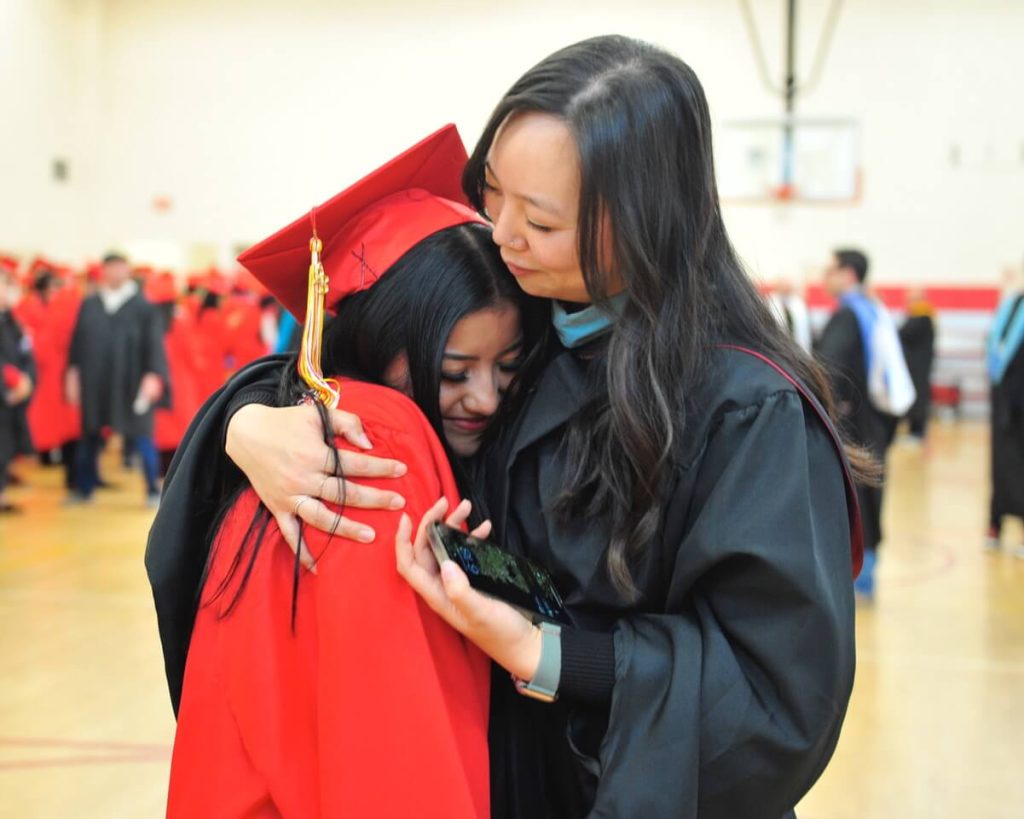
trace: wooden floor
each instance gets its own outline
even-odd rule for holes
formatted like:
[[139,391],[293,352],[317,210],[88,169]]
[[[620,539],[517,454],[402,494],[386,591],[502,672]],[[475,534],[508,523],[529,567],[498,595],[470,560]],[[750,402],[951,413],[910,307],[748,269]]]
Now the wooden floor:
[[[1024,817],[1024,560],[981,552],[979,536],[986,518],[986,431],[981,425],[935,426],[931,453],[898,446],[892,454],[886,540],[876,603],[859,609],[859,669],[854,697],[838,752],[830,768],[798,811],[802,819],[897,819],[951,817],[1006,819]],[[11,499],[27,507],[25,515],[0,520],[0,816],[35,819],[153,817],[162,816],[173,724],[163,679],[154,615],[141,561],[152,512],[144,508],[141,478],[123,471],[110,453],[104,474],[123,488],[101,492],[94,507],[63,508],[59,472],[21,465],[28,487],[12,490]],[[1020,527],[1007,531],[1013,543],[1021,542]]]

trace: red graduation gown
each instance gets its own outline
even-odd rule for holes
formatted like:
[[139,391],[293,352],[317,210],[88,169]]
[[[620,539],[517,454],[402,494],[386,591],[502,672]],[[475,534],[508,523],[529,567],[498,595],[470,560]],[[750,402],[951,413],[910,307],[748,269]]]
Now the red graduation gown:
[[[168,817],[289,817],[489,817],[489,776],[487,739],[490,665],[488,659],[428,609],[396,572],[393,543],[400,513],[349,509],[345,513],[376,528],[375,543],[363,544],[305,529],[312,553],[319,556],[318,575],[304,573],[298,587],[296,631],[290,629],[293,556],[272,522],[236,609],[224,617],[238,578],[219,599],[214,595],[240,545],[258,502],[250,489],[237,502],[220,528],[190,645],[172,764]],[[443,449],[425,418],[408,398],[383,387],[347,381],[342,384],[342,407],[361,416],[377,456],[401,458],[410,468],[402,480],[367,482],[400,489],[414,522],[443,493],[454,505],[459,495]],[[353,449],[339,438],[338,447]]]
[[204,400],[222,386],[228,377],[228,336],[222,308],[217,307],[200,310],[195,325],[195,330],[202,343],[205,353],[203,359],[197,363],[200,368],[198,375],[200,387]]
[[34,448],[40,452],[47,452],[81,436],[81,411],[65,402],[64,383],[72,335],[81,301],[80,295],[72,287],[64,287],[57,291],[46,305],[34,292],[24,299],[16,312],[23,326],[32,337],[37,371],[37,383],[27,410],[28,421]]
[[167,451],[176,449],[182,440],[189,424],[207,396],[201,383],[202,364],[206,355],[202,342],[195,330],[195,318],[186,310],[177,310],[172,320],[171,326],[165,336],[165,345],[171,388],[171,408],[157,410],[155,416],[155,443],[158,450]]
[[270,353],[260,336],[262,312],[259,304],[252,296],[232,296],[225,303],[223,309],[227,338],[227,351],[233,370],[237,370]]

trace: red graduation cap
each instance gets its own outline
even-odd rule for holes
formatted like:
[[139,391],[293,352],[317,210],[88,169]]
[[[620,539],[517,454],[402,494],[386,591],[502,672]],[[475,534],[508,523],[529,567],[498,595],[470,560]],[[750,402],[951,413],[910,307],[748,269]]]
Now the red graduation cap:
[[300,319],[306,315],[308,277],[311,256],[310,239],[315,236],[323,242],[320,260],[329,282],[324,303],[330,308],[348,295],[367,289],[414,245],[440,230],[469,222],[486,223],[470,206],[461,189],[461,174],[468,157],[455,125],[447,125],[291,224],[241,254],[237,260],[268,288],[291,313]]
[[146,284],[144,292],[147,300],[154,304],[162,304],[174,302],[177,297],[177,288],[174,275],[170,271],[166,271],[150,278]]
[[19,267],[19,262],[17,258],[13,256],[4,255],[0,255],[0,269],[11,275],[15,274]]

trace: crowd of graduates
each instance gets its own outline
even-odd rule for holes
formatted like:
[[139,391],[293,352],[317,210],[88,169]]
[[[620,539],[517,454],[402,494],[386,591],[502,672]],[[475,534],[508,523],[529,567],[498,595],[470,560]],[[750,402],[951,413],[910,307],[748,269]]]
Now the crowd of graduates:
[[[87,298],[104,287],[104,263],[94,263],[81,270],[40,258],[27,260],[0,255],[0,364],[4,400],[0,402],[0,513],[18,512],[18,508],[5,499],[4,484],[19,481],[9,470],[17,455],[38,455],[45,463],[65,465],[67,488],[74,494],[76,453],[83,439],[83,403],[69,394],[68,371],[76,332],[88,335],[92,330],[82,324],[80,313]],[[158,454],[160,474],[164,473],[197,408],[236,370],[267,353],[290,348],[295,323],[281,320],[282,312],[276,301],[244,270],[231,273],[212,268],[184,276],[139,265],[131,269],[134,290],[146,303],[146,316],[158,322],[167,372],[162,375],[164,400],[155,404],[151,440]],[[111,361],[90,362],[99,370],[111,366]],[[104,427],[100,432],[104,440],[115,430]],[[133,441],[127,441],[126,456],[132,456]]]

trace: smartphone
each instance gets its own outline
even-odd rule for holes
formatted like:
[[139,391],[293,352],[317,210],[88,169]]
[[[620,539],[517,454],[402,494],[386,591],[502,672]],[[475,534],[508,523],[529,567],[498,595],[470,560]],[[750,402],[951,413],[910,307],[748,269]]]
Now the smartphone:
[[545,569],[522,557],[514,555],[491,542],[476,538],[441,523],[433,523],[428,529],[428,537],[438,562],[450,559],[457,563],[466,574],[472,587],[483,593],[508,603],[519,610],[534,623],[542,620],[571,627],[572,623],[551,577]]

